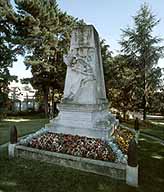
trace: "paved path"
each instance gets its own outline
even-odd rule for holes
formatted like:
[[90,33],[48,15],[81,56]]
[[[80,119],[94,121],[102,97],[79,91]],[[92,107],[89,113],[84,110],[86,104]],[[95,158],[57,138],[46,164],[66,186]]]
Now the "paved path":
[[140,133],[141,135],[149,138],[157,141],[161,143],[160,144],[164,145],[164,140],[161,139],[153,135],[151,135],[142,131]]
[[152,120],[159,119],[164,119],[164,116],[151,115],[147,115],[147,118]]
[[6,143],[1,145],[0,144],[0,149],[8,146],[9,142]]

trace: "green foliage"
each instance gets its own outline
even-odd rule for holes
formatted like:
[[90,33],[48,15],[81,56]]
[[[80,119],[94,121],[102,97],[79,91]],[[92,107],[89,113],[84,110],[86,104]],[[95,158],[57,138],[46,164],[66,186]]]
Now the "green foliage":
[[62,93],[63,90],[66,67],[63,61],[63,55],[68,51],[70,40],[70,35],[72,30],[75,25],[84,23],[81,21],[77,22],[77,19],[71,16],[64,13],[59,9],[56,1],[48,0],[16,0],[18,14],[17,15],[18,19],[15,25],[16,31],[16,36],[21,39],[21,43],[25,48],[28,52],[25,58],[25,63],[27,67],[31,67],[31,69],[33,76],[31,80],[32,85],[41,93],[44,95],[45,105],[45,113],[48,114],[48,103],[50,89],[54,92],[55,89]]
[[164,89],[161,89],[159,90],[151,95],[152,96],[148,98],[149,104],[148,109],[149,107],[149,112],[152,113],[158,113],[164,115]]
[[136,78],[135,70],[129,64],[129,60],[127,56],[123,55],[118,55],[114,57],[112,57],[112,53],[109,49],[109,45],[105,44],[105,39],[100,42],[101,49],[102,59],[104,69],[104,73],[106,88],[107,95],[111,104],[111,108],[112,107],[124,113],[124,116],[128,110],[132,111],[132,110],[136,109],[136,105],[138,101],[135,94],[136,88],[137,81],[136,83],[137,76]]
[[18,54],[22,54],[21,49],[21,48],[18,44],[17,46],[17,41],[15,37],[14,36],[14,28],[12,22],[11,22],[14,18],[14,13],[9,1],[1,0],[0,3],[0,116],[1,116],[5,113],[7,105],[7,101],[8,87],[9,82],[16,79],[16,77],[10,75],[8,67],[12,67],[13,60],[14,61],[16,61],[16,55]]
[[103,66],[104,70],[104,75],[106,87],[107,88],[108,81],[110,77],[108,76],[111,75],[110,72],[110,66],[112,59],[112,53],[109,49],[110,47],[109,45],[105,43],[105,39],[102,39],[100,42],[101,51],[102,61]]
[[144,120],[146,117],[146,112],[148,109],[148,98],[151,94],[153,92],[157,90],[160,84],[161,72],[160,68],[156,68],[156,65],[160,57],[162,56],[164,47],[160,45],[161,39],[157,37],[152,34],[154,28],[159,22],[159,21],[151,12],[151,11],[146,4],[143,4],[137,14],[134,18],[134,26],[133,28],[129,28],[129,27],[124,30],[122,30],[122,39],[120,43],[122,47],[122,52],[127,55],[129,60],[131,60],[130,64],[134,69],[137,76],[139,77],[137,83],[137,87],[139,88],[140,100],[140,107],[141,105],[143,110]]
[[124,113],[124,117],[125,119],[126,112],[136,110],[138,103],[138,98],[136,93],[138,93],[137,81],[137,77],[135,73],[135,70],[129,66],[129,62],[128,58],[124,55],[117,55],[119,56],[115,56],[110,63],[109,67],[110,69],[108,84],[108,90],[109,98],[111,102],[111,107],[112,107]]

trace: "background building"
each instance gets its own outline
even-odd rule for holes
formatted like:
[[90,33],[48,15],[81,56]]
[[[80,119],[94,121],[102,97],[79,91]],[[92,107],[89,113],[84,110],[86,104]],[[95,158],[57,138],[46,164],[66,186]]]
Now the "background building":
[[10,109],[10,110],[14,112],[23,111],[37,111],[38,109],[38,103],[36,101],[35,95],[36,91],[32,86],[30,83],[26,84],[22,84],[19,80],[19,82],[16,82],[14,81],[10,83],[9,88],[9,95],[8,95],[11,102]]

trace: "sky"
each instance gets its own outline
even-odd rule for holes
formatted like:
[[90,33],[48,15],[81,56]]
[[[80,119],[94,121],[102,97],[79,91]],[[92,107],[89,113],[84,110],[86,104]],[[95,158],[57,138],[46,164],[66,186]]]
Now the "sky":
[[[160,22],[154,31],[154,35],[156,35],[164,39],[164,0],[145,0],[147,1],[139,0],[57,0],[59,7],[62,11],[66,11],[68,14],[80,19],[82,19],[88,24],[94,25],[99,34],[100,37],[106,40],[106,43],[110,45],[110,49],[115,55],[120,48],[119,42],[121,38],[121,29],[125,29],[128,26],[133,27],[133,20],[132,16],[135,16],[141,5],[145,2],[149,5],[154,15],[156,15],[156,18],[160,19]],[[13,68],[10,70],[11,74],[17,75],[21,78],[26,77],[30,77],[31,75],[30,71],[25,70],[25,66],[23,64],[23,57],[19,56],[18,61],[13,64]],[[158,65],[162,68],[164,68],[164,59],[160,59]]]

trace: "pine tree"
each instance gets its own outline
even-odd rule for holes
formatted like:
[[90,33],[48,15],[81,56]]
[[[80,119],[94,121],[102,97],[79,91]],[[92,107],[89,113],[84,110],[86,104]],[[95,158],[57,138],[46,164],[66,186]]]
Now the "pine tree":
[[143,119],[146,119],[146,115],[148,103],[148,99],[150,92],[158,88],[158,84],[160,83],[160,78],[161,76],[160,69],[155,67],[158,61],[158,59],[161,57],[163,50],[164,47],[159,45],[161,41],[161,39],[155,36],[153,36],[153,30],[155,26],[159,23],[159,20],[153,15],[151,11],[146,4],[143,4],[137,14],[134,18],[134,27],[132,28],[128,28],[124,30],[122,30],[122,39],[120,43],[122,47],[122,52],[128,56],[130,60],[135,61],[135,64],[133,61],[133,67],[134,67],[136,71],[136,75],[139,76],[139,80],[137,85],[139,89],[138,89],[140,93],[140,98],[143,98],[139,105],[142,105],[143,113]]
[[17,0],[16,2],[18,6],[18,16],[19,18],[16,26],[17,32],[17,36],[22,39],[22,43],[29,52],[25,59],[25,64],[31,67],[33,76],[33,80],[32,81],[34,86],[41,89],[44,93],[45,103],[45,113],[47,116],[48,110],[48,97],[50,89],[52,90],[58,89],[60,92],[63,88],[65,72],[66,67],[63,62],[63,54],[67,52],[69,46],[70,38],[70,34],[73,27],[77,24],[76,19],[70,16],[65,13],[61,12],[55,0]]
[[14,37],[14,28],[11,21],[15,19],[14,11],[13,10],[9,2],[10,1],[1,0],[0,3],[0,116],[5,112],[8,98],[8,86],[9,82],[17,78],[15,76],[11,76],[9,72],[9,68],[7,67],[12,67],[13,60],[14,61],[16,61],[16,55],[20,53],[21,53],[19,45],[17,45],[17,41],[16,40]]

